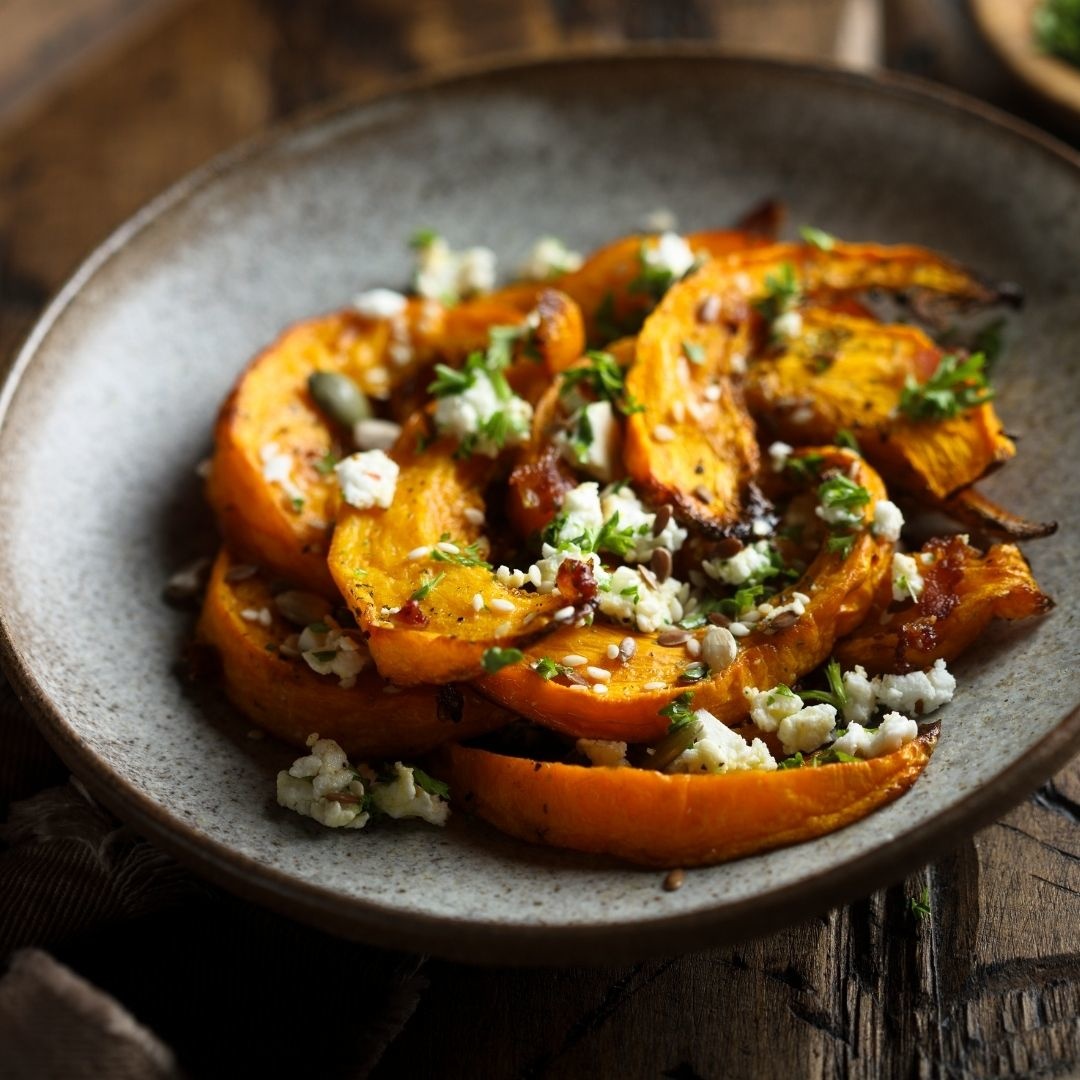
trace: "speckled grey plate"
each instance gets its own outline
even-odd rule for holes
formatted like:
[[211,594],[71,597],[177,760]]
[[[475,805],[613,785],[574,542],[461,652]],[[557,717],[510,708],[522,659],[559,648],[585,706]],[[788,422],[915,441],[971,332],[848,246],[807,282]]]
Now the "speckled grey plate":
[[[762,931],[895,878],[1000,813],[1064,763],[1079,744],[1080,580],[1075,464],[1080,458],[1080,171],[1076,156],[1001,117],[907,83],[690,53],[575,60],[476,74],[327,113],[244,148],[170,190],[96,252],[52,305],[26,344],[0,400],[0,611],[10,675],[58,752],[101,800],[179,857],[236,892],[344,933],[381,943],[489,962],[608,960],[693,948]],[[173,673],[190,621],[160,603],[164,579],[208,538],[192,467],[206,452],[216,407],[245,360],[290,321],[346,302],[358,288],[407,279],[406,237],[419,225],[435,226],[456,243],[487,243],[513,268],[535,236],[553,232],[586,248],[635,227],[649,210],[669,206],[686,229],[726,223],[766,194],[789,202],[793,217],[851,238],[925,242],[996,276],[1023,282],[1031,302],[1013,323],[1000,377],[1000,412],[1020,440],[1020,457],[995,478],[991,491],[1016,510],[1063,523],[1059,536],[1029,546],[1036,573],[1060,605],[1040,623],[990,633],[957,668],[961,683],[934,760],[911,794],[865,821],[813,843],[690,874],[682,891],[662,893],[659,875],[523,845],[461,820],[445,832],[407,825],[360,834],[323,832],[273,805],[273,774],[292,752],[244,738],[248,726],[211,698],[193,695]]]

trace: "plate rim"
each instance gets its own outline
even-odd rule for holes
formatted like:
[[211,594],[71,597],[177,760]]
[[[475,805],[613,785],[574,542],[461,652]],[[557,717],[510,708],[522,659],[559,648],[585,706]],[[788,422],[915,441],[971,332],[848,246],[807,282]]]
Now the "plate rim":
[[[616,963],[742,941],[794,923],[792,901],[801,900],[799,918],[807,918],[895,881],[955,847],[958,834],[967,838],[1011,809],[1080,750],[1080,702],[1028,751],[933,819],[924,830],[900,836],[856,860],[823,867],[796,882],[694,912],[651,916],[614,923],[507,925],[461,916],[395,911],[390,904],[340,894],[253,859],[193,829],[112,768],[68,722],[33,673],[0,606],[0,663],[19,699],[58,756],[98,801],[192,870],[234,894],[345,937],[471,963],[551,965]],[[561,49],[547,56],[489,58],[446,70],[403,77],[375,92],[348,95],[303,111],[235,145],[179,179],[120,225],[79,265],[42,312],[17,349],[0,388],[0,429],[5,425],[20,384],[43,343],[78,293],[124,247],[161,217],[226,174],[301,131],[315,129],[341,115],[448,86],[511,78],[517,73],[571,66],[698,60],[814,78],[973,117],[1036,148],[1080,173],[1080,154],[1034,126],[958,92],[902,74],[854,72],[835,65],[749,56],[701,42],[619,47]],[[0,544],[0,576],[15,573]]]

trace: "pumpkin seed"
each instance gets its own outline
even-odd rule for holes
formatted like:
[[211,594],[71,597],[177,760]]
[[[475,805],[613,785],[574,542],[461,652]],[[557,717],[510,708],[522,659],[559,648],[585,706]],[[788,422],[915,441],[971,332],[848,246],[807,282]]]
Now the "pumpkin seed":
[[684,630],[665,630],[658,635],[656,642],[659,646],[666,647],[676,647],[684,645],[690,638],[691,634]]
[[653,746],[652,753],[643,763],[643,767],[659,771],[664,770],[701,737],[703,730],[701,723],[696,720],[669,733]]
[[350,428],[359,421],[371,418],[372,414],[371,406],[366,396],[353,379],[340,373],[324,371],[311,373],[308,380],[309,393],[319,408],[328,418],[337,423]]
[[287,590],[277,594],[274,598],[274,604],[280,614],[290,622],[299,627],[306,627],[311,624],[322,620],[330,611],[330,604],[324,599],[316,594],[299,590]]

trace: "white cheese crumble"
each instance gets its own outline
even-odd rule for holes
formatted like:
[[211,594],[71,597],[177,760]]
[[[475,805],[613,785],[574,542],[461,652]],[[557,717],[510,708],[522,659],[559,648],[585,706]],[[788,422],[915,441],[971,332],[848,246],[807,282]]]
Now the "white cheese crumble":
[[559,238],[546,236],[538,239],[520,270],[521,277],[527,280],[544,281],[560,275],[578,270],[584,261],[581,254],[568,248]]
[[696,257],[685,239],[673,231],[664,231],[653,244],[645,244],[642,254],[643,260],[648,267],[670,273],[675,280],[680,279],[695,265]]
[[938,659],[928,672],[913,672],[903,675],[885,675],[875,680],[878,705],[908,714],[926,716],[953,699],[956,685],[955,677],[949,672],[943,659]]
[[369,319],[391,319],[402,314],[406,307],[408,301],[404,295],[396,291],[384,288],[376,288],[358,294],[353,301],[353,305],[359,314]]
[[496,258],[494,252],[485,247],[472,247],[459,252],[453,251],[442,237],[437,236],[417,248],[414,286],[417,293],[426,298],[452,303],[477,293],[491,291],[495,284]]
[[342,687],[349,688],[355,685],[356,677],[370,663],[370,656],[366,649],[353,638],[336,628],[318,629],[313,625],[305,628],[299,636],[296,647],[309,667],[320,675],[337,675]]
[[911,556],[898,552],[893,554],[892,563],[892,596],[894,601],[901,602],[909,600],[918,600],[926,584],[920,572],[918,560]]
[[683,618],[690,591],[689,586],[671,577],[660,583],[654,588],[638,569],[627,566],[618,566],[601,586],[598,596],[598,608],[601,613],[613,620],[634,625],[643,633],[651,633],[665,626],[670,626]]
[[786,468],[788,460],[794,449],[791,445],[781,441],[776,441],[771,444],[768,449],[771,467],[774,472],[780,473]]
[[842,680],[846,701],[842,711],[846,724],[864,724],[875,713],[877,701],[874,683],[868,678],[865,669],[860,665],[856,665],[854,669],[843,674]]
[[587,758],[593,766],[608,767],[619,767],[627,765],[627,742],[621,741],[582,738],[577,740],[576,749]]
[[774,319],[771,326],[773,336],[780,339],[791,340],[799,337],[802,332],[803,322],[801,314],[797,311],[791,310],[781,314]]
[[709,577],[729,585],[738,586],[753,578],[762,577],[762,572],[773,567],[770,546],[767,541],[758,541],[753,544],[745,546],[731,558],[720,558],[702,561],[702,568]]
[[443,826],[449,815],[449,805],[442,797],[423,790],[416,782],[413,768],[396,761],[393,778],[381,781],[367,766],[351,767],[343,749],[335,741],[312,735],[306,740],[311,754],[297,759],[289,769],[280,771],[277,777],[277,800],[280,805],[332,828],[363,828],[371,818],[364,806],[367,801],[379,812],[391,818],[420,818],[432,824]]
[[693,745],[677,757],[668,768],[667,772],[722,774],[745,771],[773,771],[778,766],[764,742],[756,737],[750,744],[740,735],[723,724],[707,711],[702,709],[694,712],[694,718],[701,726],[701,733]]
[[[617,418],[610,402],[603,400],[588,404],[572,419],[570,432],[562,431],[557,434],[555,441],[559,445],[562,457],[571,464],[602,481],[610,481],[613,476],[615,464],[619,459],[618,451],[620,432]],[[588,439],[575,438],[572,433],[583,429],[589,433]]]
[[[435,424],[440,432],[451,435],[460,442],[469,441],[471,449],[486,456],[496,457],[504,445],[520,444],[529,438],[533,407],[526,401],[514,394],[504,401],[499,395],[494,384],[486,372],[477,369],[470,385],[459,393],[448,394],[437,399],[434,415]],[[500,442],[486,435],[482,429],[498,414],[505,414],[505,442]]]
[[344,499],[349,505],[361,509],[376,507],[389,508],[393,502],[400,467],[380,449],[374,449],[353,454],[336,465],[335,470]]
[[290,499],[297,500],[302,499],[303,493],[292,479],[294,461],[292,456],[282,451],[276,442],[270,442],[263,445],[260,450],[260,458],[262,466],[262,475],[267,482],[279,486]]
[[785,753],[789,755],[799,752],[807,753],[815,750],[826,742],[835,726],[836,710],[832,705],[822,703],[807,706],[785,717],[778,725],[777,732]]
[[767,733],[775,732],[783,721],[803,709],[804,704],[801,698],[787,687],[778,686],[770,690],[759,691],[753,686],[743,690],[750,706],[751,719],[758,728]]
[[831,749],[862,758],[873,758],[894,752],[915,739],[918,734],[918,726],[916,722],[897,712],[889,712],[882,720],[876,731],[869,731],[858,723],[850,723],[846,733],[833,742]]
[[892,502],[888,500],[880,500],[875,503],[872,530],[874,535],[886,540],[894,542],[899,540],[904,523],[904,518],[899,508]]
[[609,520],[618,512],[618,530],[632,529],[633,535],[633,544],[624,557],[627,562],[647,563],[658,548],[666,548],[673,553],[682,547],[688,535],[687,529],[681,528],[672,514],[659,535],[652,534],[657,516],[646,509],[629,484],[606,490],[600,494],[601,513],[604,520]]

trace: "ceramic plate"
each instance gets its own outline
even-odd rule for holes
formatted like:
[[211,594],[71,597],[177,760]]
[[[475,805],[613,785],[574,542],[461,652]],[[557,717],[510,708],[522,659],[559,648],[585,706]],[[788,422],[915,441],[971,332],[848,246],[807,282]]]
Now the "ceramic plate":
[[[0,451],[0,600],[9,674],[60,754],[99,799],[185,862],[234,891],[312,922],[373,942],[482,961],[601,961],[695,948],[767,930],[899,876],[998,815],[1062,765],[1080,743],[1076,672],[1080,667],[1080,576],[1075,464],[1080,458],[1080,304],[1080,171],[1076,158],[1037,134],[979,108],[908,83],[692,53],[639,53],[475,73],[326,113],[245,147],[177,186],[124,227],[75,275],[30,337],[4,390]],[[961,682],[933,762],[909,795],[859,824],[812,843],[693,873],[679,892],[661,892],[659,874],[527,846],[460,819],[444,832],[410,824],[358,833],[331,833],[276,808],[273,774],[295,755],[282,745],[247,740],[248,725],[208,694],[194,694],[174,672],[191,623],[160,601],[169,573],[214,542],[193,469],[207,453],[215,409],[247,358],[293,320],[343,304],[360,288],[408,280],[407,236],[430,225],[458,244],[487,243],[513,268],[537,236],[552,232],[585,249],[638,226],[648,211],[669,207],[686,230],[728,222],[768,194],[786,201],[794,224],[809,222],[845,237],[931,244],[996,278],[1022,281],[1030,303],[1010,324],[1000,375],[1000,409],[1022,452],[988,487],[1015,511],[1062,522],[1059,536],[1029,546],[1037,577],[1059,602],[1048,619],[988,634],[956,668]]]

